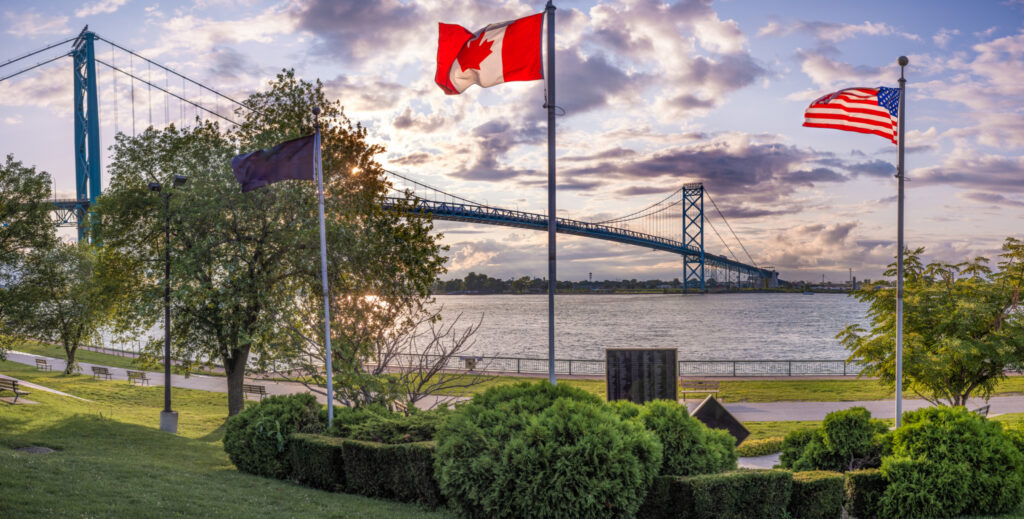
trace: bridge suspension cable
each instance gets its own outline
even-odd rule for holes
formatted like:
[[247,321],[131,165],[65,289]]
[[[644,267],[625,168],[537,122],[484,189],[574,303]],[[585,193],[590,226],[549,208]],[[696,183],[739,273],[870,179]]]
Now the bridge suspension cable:
[[750,261],[752,265],[759,268],[756,261],[752,257],[743,244],[736,233],[728,222],[728,221],[722,213],[705,187],[705,193],[715,209],[717,213],[722,219],[726,224],[729,229]]
[[[638,219],[647,216],[646,212],[657,207],[681,193],[682,188],[679,188],[671,193],[663,199],[648,206],[642,209],[626,215],[602,221],[593,222],[591,223],[600,224],[616,223]],[[673,206],[681,203],[681,198],[670,205],[653,212],[649,214],[653,214],[663,211]]]
[[70,38],[59,42],[49,45],[45,47],[18,57],[10,59],[1,64],[0,63],[0,68],[2,68],[9,65],[35,55],[75,40],[77,38]]
[[[179,77],[217,96],[225,99],[238,106],[262,115],[260,111],[255,109],[248,105],[206,85],[190,78],[168,67],[149,59],[106,38],[97,34],[97,39],[107,42],[108,44],[143,60],[149,65],[155,66],[169,73]],[[199,109],[202,108],[194,103],[188,102]],[[155,86],[148,82],[145,83],[150,86]],[[167,92],[167,90],[162,91]]]
[[[95,58],[96,63],[102,64],[133,79],[141,82],[179,100],[196,108],[235,125],[240,125],[239,123],[229,118],[210,110],[203,106],[159,86],[151,83],[130,73],[103,61],[99,58]],[[132,87],[133,110],[134,115],[134,84]]]
[[70,52],[65,54],[62,54],[50,59],[36,64],[30,67],[21,70],[17,72],[0,78],[0,82],[7,80],[22,74],[43,66],[59,59],[70,56]]

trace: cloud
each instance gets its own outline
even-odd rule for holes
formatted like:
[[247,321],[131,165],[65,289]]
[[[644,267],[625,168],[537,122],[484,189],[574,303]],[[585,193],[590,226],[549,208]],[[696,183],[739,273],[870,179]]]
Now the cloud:
[[128,0],[101,0],[94,3],[86,5],[81,8],[76,10],[74,14],[76,18],[82,18],[102,14],[114,13],[122,6],[128,2]]
[[959,35],[960,31],[957,29],[952,29],[942,28],[934,35],[932,37],[933,42],[940,48],[945,48],[955,35]]
[[910,171],[910,178],[924,185],[952,185],[964,188],[1000,194],[1011,193],[1024,194],[1024,156],[1006,156],[959,151],[949,154],[941,164]]
[[396,130],[410,130],[423,133],[429,133],[443,127],[448,121],[444,115],[436,113],[422,115],[413,113],[411,107],[407,106],[404,111],[393,119],[392,124]]
[[[417,4],[404,4],[394,0],[387,0],[367,2],[360,1],[311,0],[298,15],[299,27],[312,33],[322,40],[319,52],[337,56],[346,61],[367,58],[375,54],[388,54],[404,43],[405,36],[423,23],[424,13]],[[370,28],[383,28],[378,30]]]
[[5,116],[3,120],[5,124],[10,125],[17,125],[23,123],[23,118],[20,113],[15,115],[6,117]]
[[352,110],[366,112],[388,110],[396,107],[400,101],[411,93],[408,87],[394,82],[384,81],[378,77],[357,75],[342,75],[324,82],[325,91],[331,98],[343,100],[346,110]]
[[864,175],[866,176],[883,178],[895,176],[896,168],[891,161],[879,160],[872,161],[864,162],[848,165],[847,169],[856,176]]
[[54,34],[67,34],[70,30],[67,25],[69,17],[65,16],[46,16],[31,10],[20,13],[8,11],[4,13],[4,17],[8,20],[10,27],[7,32],[10,34],[20,37],[27,36],[31,37]]
[[576,51],[567,51],[556,54],[556,68],[559,84],[567,89],[562,91],[572,93],[558,98],[556,103],[565,109],[566,115],[571,116],[605,106],[610,96],[620,93],[632,86],[636,80],[610,63],[601,55],[586,57]]
[[625,158],[636,156],[637,151],[617,146],[612,148],[588,155],[581,155],[558,157],[559,162],[582,162],[598,160]]
[[855,85],[860,86],[867,86],[891,80],[892,73],[891,66],[879,67],[874,67],[859,65],[857,66],[835,60],[819,52],[798,51],[797,55],[801,62],[801,69],[812,81],[818,87],[831,90],[843,86]]
[[962,195],[962,197],[976,202],[998,206],[1003,206],[1024,207],[1024,200],[1011,199],[1001,194],[996,193],[976,192],[972,191]]
[[914,40],[920,40],[919,35],[903,32],[883,22],[874,22],[866,21],[860,24],[845,24],[815,21],[798,21],[785,26],[776,21],[771,21],[759,29],[757,33],[758,37],[771,36],[778,37],[785,36],[798,32],[811,35],[822,43],[833,43],[856,38],[862,36],[882,36],[895,35]]

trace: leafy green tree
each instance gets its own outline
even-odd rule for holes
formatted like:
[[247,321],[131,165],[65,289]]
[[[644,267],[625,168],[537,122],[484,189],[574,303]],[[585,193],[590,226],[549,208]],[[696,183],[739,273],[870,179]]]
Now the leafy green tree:
[[[409,224],[402,211],[385,211],[381,203],[387,188],[381,167],[372,158],[383,149],[366,142],[366,130],[345,118],[339,103],[327,100],[321,84],[302,81],[286,70],[268,85],[267,91],[250,96],[236,114],[241,126],[223,132],[217,124],[204,123],[188,129],[149,129],[136,137],[118,136],[110,169],[112,181],[98,208],[100,238],[134,279],[132,295],[122,300],[121,328],[149,329],[162,314],[163,200],[147,190],[147,183],[159,180],[166,188],[175,174],[188,175],[188,185],[175,189],[170,201],[172,277],[172,350],[186,371],[200,365],[221,364],[227,375],[230,416],[244,408],[242,385],[247,369],[262,371],[293,360],[322,336],[322,313],[316,183],[290,180],[242,194],[229,165],[233,156],[314,132],[313,107],[321,107],[324,170],[335,359],[343,383],[357,388],[362,380],[358,371],[373,336],[388,325],[378,308],[382,306],[403,311],[422,303],[443,264],[428,224]],[[161,355],[159,340],[148,349],[155,356]]]
[[[936,262],[925,265],[920,261],[924,248],[906,251],[905,258],[903,368],[903,386],[934,404],[964,405],[973,394],[987,399],[1008,370],[1019,370],[1024,364],[1024,314],[1020,307],[1021,290],[1024,285],[1024,242],[1007,237],[996,272],[988,266],[989,260],[983,257],[957,264]],[[865,285],[854,294],[859,300],[870,303],[869,315],[872,326],[870,332],[857,324],[849,326],[837,336],[851,353],[850,359],[865,366],[863,375],[876,377],[889,386],[895,386],[895,360],[896,294],[894,289],[877,284]],[[884,274],[891,277],[896,274],[895,262]]]
[[77,244],[62,243],[51,248],[35,250],[29,254],[17,272],[18,282],[12,289],[13,301],[9,306],[10,324],[19,334],[63,345],[67,361],[66,375],[75,371],[77,348],[98,338],[100,330],[110,319],[116,291],[108,283],[117,276],[103,275],[98,250],[85,242]]
[[25,166],[8,153],[0,168],[0,335],[0,360],[4,360],[8,341],[12,339],[8,334],[11,330],[6,325],[8,304],[13,301],[11,287],[18,281],[14,275],[27,252],[34,249],[48,249],[56,243],[53,220],[49,217],[53,205],[48,199],[51,195],[51,179],[47,173]]

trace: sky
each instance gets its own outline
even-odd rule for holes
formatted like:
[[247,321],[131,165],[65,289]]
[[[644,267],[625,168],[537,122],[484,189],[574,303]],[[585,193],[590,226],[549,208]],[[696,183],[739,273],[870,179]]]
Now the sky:
[[[702,182],[723,215],[708,210],[705,249],[745,261],[776,268],[784,280],[833,280],[877,278],[896,253],[896,146],[879,136],[801,127],[805,106],[823,94],[850,87],[898,86],[900,55],[908,55],[906,117],[906,246],[926,248],[926,259],[954,262],[981,255],[995,259],[1006,236],[1024,237],[1024,1],[816,2],[600,0],[556,2],[556,102],[566,113],[557,119],[558,215],[594,222],[640,210],[690,182]],[[139,61],[106,43],[112,41],[237,99],[255,93],[285,67],[307,80],[321,79],[330,97],[340,100],[348,117],[369,129],[370,140],[386,148],[377,158],[387,168],[458,195],[492,205],[544,213],[547,206],[547,136],[543,81],[508,83],[448,97],[434,83],[438,22],[457,23],[474,32],[486,25],[541,12],[545,1],[479,1],[197,0],[186,2],[142,0],[47,1],[0,0],[0,63],[78,34],[85,25],[105,40],[96,44],[97,57],[230,117],[229,104]],[[74,196],[71,59],[67,57],[0,84],[0,152],[53,174],[58,196]],[[495,277],[547,276],[547,236],[544,232],[452,222],[435,223],[449,249],[446,279],[480,271]],[[682,278],[680,256],[605,241],[559,235],[558,277],[565,280]],[[196,112],[101,65],[99,69],[101,145],[106,151],[115,134],[190,120]],[[67,44],[0,70],[1,76],[71,50]]]

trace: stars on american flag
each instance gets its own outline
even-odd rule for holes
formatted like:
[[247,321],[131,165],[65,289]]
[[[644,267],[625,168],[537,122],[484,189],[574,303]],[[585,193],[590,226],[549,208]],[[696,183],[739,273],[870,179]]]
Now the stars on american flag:
[[894,117],[898,117],[898,108],[900,93],[899,88],[878,87],[878,104],[883,107]]

